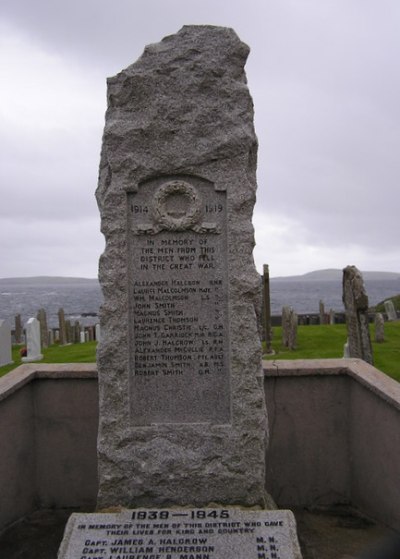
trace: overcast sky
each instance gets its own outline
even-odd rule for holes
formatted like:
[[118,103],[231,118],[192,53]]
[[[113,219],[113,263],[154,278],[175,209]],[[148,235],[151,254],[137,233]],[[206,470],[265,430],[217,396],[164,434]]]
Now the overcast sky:
[[254,219],[256,238],[255,260],[259,271],[268,262],[271,276],[300,274],[320,268],[342,268],[352,263],[362,270],[382,270],[400,272],[399,180],[400,176],[400,0],[3,0],[0,9],[0,182],[1,186],[0,225],[0,277],[43,275],[97,277],[98,258],[104,246],[97,206],[94,198],[106,104],[106,79],[138,59],[145,46],[179,30],[183,24],[211,24],[233,27],[251,51],[246,68],[249,86],[255,105],[255,124],[259,142],[258,195]]

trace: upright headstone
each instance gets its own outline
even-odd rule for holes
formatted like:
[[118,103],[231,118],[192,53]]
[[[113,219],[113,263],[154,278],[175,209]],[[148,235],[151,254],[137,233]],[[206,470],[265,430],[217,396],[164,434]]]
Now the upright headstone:
[[335,311],[332,309],[330,309],[329,316],[329,321],[330,325],[334,325],[335,323]]
[[263,267],[263,316],[264,332],[264,336],[266,347],[266,353],[272,353],[272,349],[271,345],[272,339],[271,316],[270,291],[270,286],[269,267],[266,263]]
[[95,340],[98,342],[102,341],[101,340],[101,328],[99,323],[98,322],[95,326]]
[[184,26],[180,32],[146,48],[139,60],[108,81],[108,101],[97,194],[106,246],[100,262],[100,281],[104,297],[101,313],[101,339],[98,354],[100,404],[98,450],[99,484],[98,505],[153,506],[187,504],[202,506],[210,502],[265,505],[265,443],[267,435],[267,420],[262,381],[261,350],[256,313],[259,303],[260,282],[252,258],[254,240],[251,219],[255,200],[257,144],[253,126],[253,104],[246,85],[244,66],[249,50],[231,29],[208,26]]
[[79,321],[75,321],[74,323],[73,330],[73,343],[80,343],[81,339],[80,340],[81,328]]
[[12,355],[11,328],[9,324],[6,320],[0,319],[0,367],[9,364],[13,362]]
[[41,347],[43,348],[47,348],[49,344],[48,335],[47,317],[45,309],[42,308],[38,310],[37,319],[38,320],[40,325]]
[[292,350],[296,349],[297,345],[297,337],[298,321],[298,317],[296,313],[295,313],[293,309],[292,308],[290,313],[289,320],[289,326],[288,347],[291,351]]
[[70,320],[65,320],[66,341],[67,344],[73,343],[74,334],[73,327]]
[[326,324],[325,323],[325,308],[324,303],[321,299],[319,302],[319,309],[320,325]]
[[65,314],[63,308],[60,308],[58,312],[59,326],[59,344],[64,346],[67,342],[66,324],[65,319]]
[[368,314],[368,298],[365,289],[362,276],[359,270],[354,266],[347,266],[343,271],[343,301],[346,312],[346,320],[348,336],[349,352],[350,357],[360,358],[373,365],[373,360],[372,347],[370,338]]
[[95,338],[95,328],[92,324],[91,326],[87,327],[88,339],[88,341],[93,341]]
[[388,320],[389,321],[397,320],[397,314],[392,300],[386,300],[385,302],[384,300],[384,305]]
[[39,321],[35,318],[30,318],[27,322],[25,326],[26,333],[27,353],[26,357],[21,358],[23,362],[37,361],[42,359],[44,357],[41,353],[41,327]]
[[382,314],[383,313],[376,313],[375,316],[374,320],[375,332],[375,341],[379,343],[381,343],[385,341],[384,328],[384,318]]
[[15,341],[15,344],[22,344],[23,329],[21,316],[22,315],[18,314],[15,317],[15,333],[14,337]]
[[281,321],[282,329],[282,345],[285,347],[289,347],[290,328],[291,326],[290,325],[291,307],[285,305],[282,309],[282,317]]
[[48,342],[49,346],[53,345],[55,341],[55,336],[54,331],[55,330],[51,329],[49,330],[48,331]]

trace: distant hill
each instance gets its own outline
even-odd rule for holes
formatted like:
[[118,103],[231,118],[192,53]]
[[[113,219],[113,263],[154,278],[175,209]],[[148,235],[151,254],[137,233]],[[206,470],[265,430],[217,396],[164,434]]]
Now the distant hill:
[[19,286],[30,285],[30,286],[35,285],[68,285],[81,284],[87,283],[88,285],[98,283],[98,279],[96,278],[63,277],[53,276],[36,276],[32,277],[6,278],[0,278],[0,286],[3,284],[8,284],[12,283]]
[[[342,281],[343,271],[342,269],[325,269],[323,270],[317,270],[302,275],[273,277],[270,280],[293,281]],[[388,279],[400,279],[400,273],[391,272],[369,271],[361,271],[364,280],[379,280],[377,281]]]

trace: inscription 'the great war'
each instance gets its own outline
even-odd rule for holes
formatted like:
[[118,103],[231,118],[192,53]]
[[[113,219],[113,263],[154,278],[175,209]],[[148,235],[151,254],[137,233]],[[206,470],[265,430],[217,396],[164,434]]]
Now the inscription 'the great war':
[[195,177],[166,177],[140,184],[137,192],[128,194],[129,236],[129,309],[132,327],[130,333],[130,401],[136,425],[148,425],[160,423],[208,423],[225,424],[230,422],[230,388],[229,355],[226,198],[226,192],[216,191],[211,183]]

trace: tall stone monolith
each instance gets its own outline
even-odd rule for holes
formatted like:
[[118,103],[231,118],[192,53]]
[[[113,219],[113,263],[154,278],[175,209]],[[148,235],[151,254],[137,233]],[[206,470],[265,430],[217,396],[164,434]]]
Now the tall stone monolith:
[[376,313],[374,318],[375,334],[375,341],[378,343],[382,343],[385,341],[384,326],[384,318],[382,313]]
[[42,308],[38,310],[37,317],[38,322],[39,320],[40,327],[41,347],[46,349],[49,345],[48,334],[47,317],[45,309]]
[[244,66],[249,50],[231,29],[206,26],[185,26],[176,34],[147,47],[139,60],[108,81],[108,100],[97,194],[106,246],[100,262],[100,281],[104,297],[101,313],[101,340],[98,350],[100,409],[98,448],[99,480],[98,506],[167,506],[176,504],[202,506],[210,502],[249,505],[266,505],[264,452],[267,436],[267,418],[263,393],[260,343],[256,314],[260,284],[253,260],[254,235],[251,221],[256,189],[257,141],[253,125],[253,105],[246,83]]
[[368,298],[366,293],[362,276],[359,270],[354,266],[347,266],[343,271],[343,301],[346,313],[346,320],[348,336],[348,346],[349,356],[362,359],[373,365],[373,355],[369,329],[368,308]]

